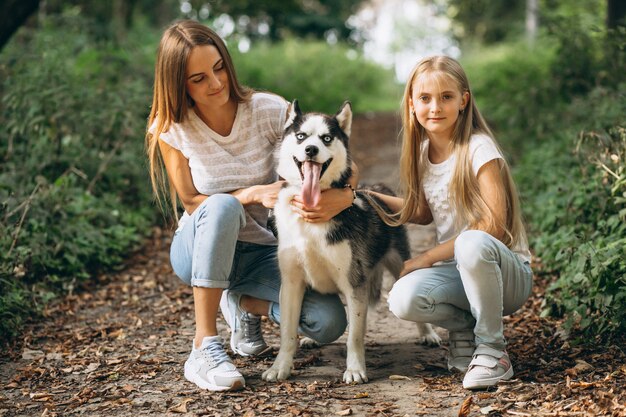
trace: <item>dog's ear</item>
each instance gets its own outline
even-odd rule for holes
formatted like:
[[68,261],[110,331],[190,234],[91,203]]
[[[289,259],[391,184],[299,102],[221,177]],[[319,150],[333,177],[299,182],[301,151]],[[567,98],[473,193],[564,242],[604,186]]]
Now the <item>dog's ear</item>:
[[287,110],[287,118],[284,127],[284,129],[286,129],[293,124],[294,120],[298,117],[302,115],[301,111],[299,107],[297,99],[294,99],[292,103],[291,102]]
[[345,101],[342,105],[339,111],[335,116],[335,117],[339,123],[339,127],[344,131],[347,136],[350,136],[351,132],[352,116],[351,104],[349,101]]

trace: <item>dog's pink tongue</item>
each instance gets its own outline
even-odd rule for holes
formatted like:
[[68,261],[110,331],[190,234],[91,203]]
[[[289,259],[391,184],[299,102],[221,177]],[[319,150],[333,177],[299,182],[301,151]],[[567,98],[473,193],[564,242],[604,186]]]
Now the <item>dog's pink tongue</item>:
[[306,206],[313,207],[317,205],[320,199],[321,195],[319,180],[320,176],[321,165],[317,163],[307,161],[303,163],[303,172],[304,180],[302,186],[302,192],[301,192],[303,200]]

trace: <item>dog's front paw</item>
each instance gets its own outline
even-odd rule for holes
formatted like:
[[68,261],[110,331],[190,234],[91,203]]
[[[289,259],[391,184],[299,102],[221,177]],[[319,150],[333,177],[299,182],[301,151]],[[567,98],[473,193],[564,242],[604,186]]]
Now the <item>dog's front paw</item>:
[[438,334],[434,331],[433,327],[429,324],[421,323],[417,323],[418,334],[417,343],[432,346],[441,346],[442,341]]
[[312,339],[308,337],[302,337],[300,340],[300,347],[303,348],[307,349],[316,348],[321,346],[321,344]]
[[432,332],[432,333],[418,337],[417,342],[419,344],[421,344],[431,346],[440,346],[442,342],[441,338],[436,333]]
[[360,384],[368,382],[368,379],[365,370],[348,369],[344,372],[343,379],[346,384]]
[[274,382],[281,381],[286,379],[290,376],[291,372],[291,366],[286,366],[276,363],[262,374],[262,379],[269,382]]

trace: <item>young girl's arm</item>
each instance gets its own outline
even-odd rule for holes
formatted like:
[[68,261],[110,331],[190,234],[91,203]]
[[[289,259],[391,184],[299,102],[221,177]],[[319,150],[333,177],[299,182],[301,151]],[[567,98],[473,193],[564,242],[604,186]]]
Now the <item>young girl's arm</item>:
[[500,166],[501,160],[495,159],[483,165],[479,170],[477,176],[481,195],[488,207],[490,217],[484,217],[476,224],[470,226],[471,229],[485,231],[501,241],[505,234],[504,224],[506,224],[507,216],[507,203],[506,192],[502,176],[500,172]]
[[[404,199],[399,197],[384,194],[372,191],[367,191],[371,194],[374,195],[381,200],[388,206],[391,213],[399,213],[404,204]],[[409,220],[409,222],[424,225],[431,223],[433,219],[429,206],[427,204],[423,204],[418,209],[418,210]],[[425,201],[425,197],[422,189],[421,201]]]
[[[469,227],[474,230],[481,230],[488,233],[496,238],[501,240],[505,232],[503,226],[506,221],[506,194],[500,170],[499,160],[495,159],[482,166],[479,170],[477,177],[481,195],[489,209],[491,218],[483,218],[477,223]],[[454,258],[454,244],[456,237],[439,245],[413,258],[406,261],[401,276],[418,269],[431,267],[434,263]]]

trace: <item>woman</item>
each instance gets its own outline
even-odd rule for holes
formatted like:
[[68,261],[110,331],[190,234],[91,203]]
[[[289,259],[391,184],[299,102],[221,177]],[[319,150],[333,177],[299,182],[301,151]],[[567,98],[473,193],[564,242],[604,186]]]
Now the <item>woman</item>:
[[[188,20],[173,24],[163,34],[156,59],[154,94],[146,139],[152,183],[156,195],[165,188],[164,166],[169,184],[169,191],[174,210],[179,200],[185,210],[173,238],[170,255],[173,268],[178,277],[193,288],[196,329],[191,353],[185,364],[185,378],[204,389],[220,391],[239,389],[246,384],[224,349],[215,324],[219,304],[231,329],[230,345],[233,351],[242,355],[258,354],[266,348],[260,328],[260,316],[265,315],[275,322],[280,321],[279,298],[280,278],[276,255],[276,239],[267,227],[268,209],[273,207],[282,184],[274,171],[273,150],[282,133],[288,103],[282,98],[272,94],[256,92],[239,84],[229,53],[222,39],[212,30],[197,22]],[[346,324],[345,311],[338,295],[323,295],[309,290],[303,304],[299,331],[320,343],[329,343],[343,334]],[[327,191],[317,207],[306,207],[300,197],[293,200],[293,208],[308,222],[326,221],[352,204],[352,192],[347,189]],[[351,183],[356,186],[357,178],[352,178]]]

